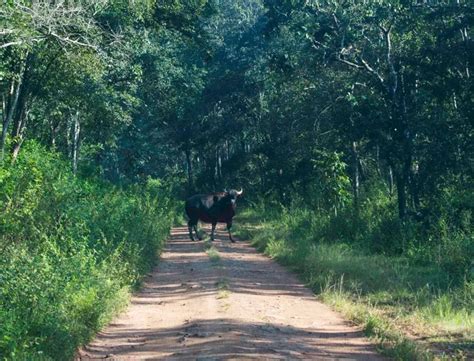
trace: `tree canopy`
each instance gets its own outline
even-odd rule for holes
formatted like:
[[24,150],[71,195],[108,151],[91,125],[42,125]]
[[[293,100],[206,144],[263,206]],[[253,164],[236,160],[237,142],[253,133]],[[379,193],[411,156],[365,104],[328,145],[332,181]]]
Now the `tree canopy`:
[[10,151],[16,159],[25,138],[34,138],[68,156],[75,171],[98,172],[113,182],[140,182],[149,177],[176,177],[185,183],[185,193],[221,189],[232,184],[242,186],[252,195],[263,194],[288,204],[300,197],[312,207],[336,211],[352,203],[356,209],[378,183],[397,199],[396,208],[400,218],[421,217],[432,211],[436,195],[445,184],[461,190],[472,188],[473,158],[472,26],[474,10],[469,2],[406,1],[350,2],[339,0],[317,1],[210,0],[190,1],[130,1],[105,0],[73,2],[8,1],[1,6],[0,81],[2,88],[2,120],[1,155]]

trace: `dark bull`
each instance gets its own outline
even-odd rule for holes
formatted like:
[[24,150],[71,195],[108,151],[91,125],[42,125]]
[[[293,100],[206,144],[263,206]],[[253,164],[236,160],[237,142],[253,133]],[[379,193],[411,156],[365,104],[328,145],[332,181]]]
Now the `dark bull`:
[[197,224],[199,220],[203,222],[212,224],[211,240],[213,241],[214,239],[215,228],[217,223],[226,223],[231,242],[234,242],[230,230],[232,226],[232,219],[235,214],[236,202],[237,198],[243,194],[243,190],[238,191],[233,189],[231,190],[217,193],[205,194],[198,194],[186,199],[185,208],[186,213],[189,218],[188,225],[190,238],[194,241],[193,232],[193,228],[198,239],[201,239],[198,234],[197,229]]

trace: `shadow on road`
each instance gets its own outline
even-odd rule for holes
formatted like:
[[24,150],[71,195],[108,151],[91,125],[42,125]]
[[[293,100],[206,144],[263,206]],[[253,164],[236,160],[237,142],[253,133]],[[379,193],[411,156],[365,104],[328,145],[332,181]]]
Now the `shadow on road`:
[[311,292],[300,283],[296,277],[271,260],[259,254],[245,242],[230,243],[225,230],[218,228],[213,244],[219,255],[218,260],[211,263],[204,241],[189,241],[187,227],[179,227],[174,229],[158,265],[145,281],[142,289],[132,298],[129,310],[97,335],[96,339],[78,352],[77,360],[106,358],[111,360],[136,359],[233,359],[237,358],[254,359],[332,359],[374,360],[380,358],[365,340],[359,330],[349,327],[336,315],[315,300]]

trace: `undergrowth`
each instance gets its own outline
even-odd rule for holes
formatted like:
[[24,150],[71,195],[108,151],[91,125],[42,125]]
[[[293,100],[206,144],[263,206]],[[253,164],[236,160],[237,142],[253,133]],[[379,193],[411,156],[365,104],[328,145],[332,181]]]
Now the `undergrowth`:
[[0,360],[66,360],[72,358],[77,347],[86,342],[127,303],[130,290],[139,284],[141,277],[152,266],[176,216],[176,206],[163,182],[150,179],[146,185],[121,188],[100,181],[75,177],[69,170],[69,165],[56,154],[46,151],[34,143],[27,143],[15,165],[6,159],[0,170]]
[[[378,212],[378,221],[351,217],[348,213],[334,217],[301,208],[286,209],[277,207],[271,209],[258,205],[242,212],[236,223],[240,225],[238,233],[242,239],[251,239],[257,249],[299,273],[321,299],[334,307],[356,323],[363,326],[367,335],[377,340],[383,353],[400,360],[421,360],[437,358],[468,359],[473,353],[474,305],[474,282],[469,264],[472,255],[468,240],[471,235],[466,233],[448,236],[459,237],[452,242],[453,254],[443,249],[441,258],[438,253],[439,249],[433,248],[430,255],[428,247],[421,247],[420,234],[408,229],[388,227],[387,223],[398,224],[386,214]],[[373,244],[377,242],[393,242],[392,249]],[[448,243],[448,239],[438,239],[439,244]],[[357,228],[361,222],[365,224],[358,233]],[[463,236],[463,243],[458,243]],[[457,258],[460,264],[455,264]]]

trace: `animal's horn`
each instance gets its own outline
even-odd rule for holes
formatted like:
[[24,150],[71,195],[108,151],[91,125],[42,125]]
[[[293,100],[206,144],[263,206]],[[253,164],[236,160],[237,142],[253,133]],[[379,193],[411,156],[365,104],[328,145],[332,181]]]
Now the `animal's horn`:
[[240,191],[237,191],[237,195],[239,196],[242,195],[243,191],[242,187]]

